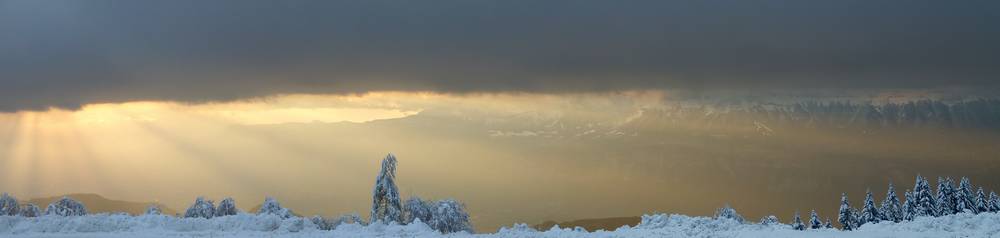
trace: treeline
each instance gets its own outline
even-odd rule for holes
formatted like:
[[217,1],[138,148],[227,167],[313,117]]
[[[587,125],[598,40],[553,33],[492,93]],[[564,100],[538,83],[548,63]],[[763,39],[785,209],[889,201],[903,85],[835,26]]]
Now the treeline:
[[[866,224],[885,222],[896,222],[911,221],[918,217],[936,217],[962,213],[976,214],[990,212],[1000,212],[1000,197],[992,191],[987,195],[981,186],[975,189],[968,178],[962,177],[956,188],[953,178],[947,177],[939,177],[936,192],[931,186],[926,178],[917,175],[913,190],[908,189],[904,191],[903,201],[898,198],[894,185],[890,183],[885,196],[878,206],[872,192],[868,190],[860,211],[849,203],[847,193],[842,194],[838,217],[838,221],[843,230],[853,230]],[[816,211],[812,209],[808,223],[804,223],[797,210],[792,220],[788,225],[794,230],[819,229],[834,229],[833,225],[829,219],[822,220]],[[743,223],[747,223],[741,215],[728,205],[716,210],[715,219],[730,219]],[[767,225],[778,225],[782,224],[777,216],[769,215],[761,218],[758,224]]]
[[[423,223],[434,229],[444,233],[457,232],[474,232],[464,204],[452,199],[433,201],[424,200],[417,197],[410,197],[405,203],[401,202],[395,180],[396,158],[390,153],[382,162],[382,168],[376,179],[370,219],[366,223],[356,214],[345,215],[334,218],[315,216],[308,219],[320,230],[331,230],[342,224],[352,224],[367,225],[372,223],[397,224]],[[86,207],[80,202],[68,197],[64,197],[48,205],[43,214],[35,203],[20,205],[16,198],[4,192],[0,197],[0,216],[19,216],[32,218],[42,216],[82,216],[88,214]],[[178,216],[187,219],[209,219],[246,213],[236,207],[235,199],[227,198],[222,199],[217,206],[214,201],[199,196],[186,211]],[[299,217],[289,209],[285,208],[274,198],[268,196],[255,214],[261,216],[277,216],[283,219]],[[155,204],[148,207],[143,215],[163,215],[159,206]]]

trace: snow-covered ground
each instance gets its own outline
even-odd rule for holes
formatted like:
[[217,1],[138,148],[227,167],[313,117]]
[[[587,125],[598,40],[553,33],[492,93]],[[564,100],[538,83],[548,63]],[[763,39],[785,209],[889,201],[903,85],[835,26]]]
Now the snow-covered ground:
[[868,224],[855,231],[845,231],[826,229],[798,231],[790,229],[789,225],[774,225],[742,224],[732,220],[678,215],[644,215],[642,222],[635,227],[623,227],[613,231],[586,232],[578,229],[564,228],[555,228],[545,231],[536,231],[523,225],[502,229],[496,233],[482,234],[455,233],[442,234],[421,223],[406,225],[373,225],[343,224],[332,230],[318,230],[308,219],[296,218],[282,219],[278,216],[242,214],[209,219],[197,218],[180,218],[158,215],[133,216],[104,214],[74,217],[45,216],[36,218],[29,218],[9,216],[0,217],[0,236],[5,237],[485,237],[507,238],[512,237],[821,237],[1000,237],[1000,213],[985,213],[976,215],[963,213],[941,217],[920,217],[911,222]]

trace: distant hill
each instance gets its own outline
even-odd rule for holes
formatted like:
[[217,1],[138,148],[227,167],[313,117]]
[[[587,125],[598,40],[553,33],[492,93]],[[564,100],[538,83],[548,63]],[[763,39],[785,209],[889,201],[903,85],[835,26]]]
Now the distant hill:
[[553,221],[548,221],[532,226],[537,230],[542,231],[547,230],[556,225],[562,228],[567,228],[582,227],[588,231],[605,230],[612,231],[622,226],[627,225],[633,227],[639,224],[641,217],[613,217],[611,218],[584,219],[558,223]]
[[[150,202],[136,202],[113,200],[106,198],[96,194],[69,194],[64,196],[69,197],[81,202],[85,205],[89,213],[111,213],[124,212],[133,215],[143,214],[147,207],[156,203]],[[31,199],[25,202],[35,204],[43,210],[51,203],[63,197],[63,196],[53,196],[55,197],[35,198]],[[161,204],[160,206],[163,215],[174,215],[178,212]]]

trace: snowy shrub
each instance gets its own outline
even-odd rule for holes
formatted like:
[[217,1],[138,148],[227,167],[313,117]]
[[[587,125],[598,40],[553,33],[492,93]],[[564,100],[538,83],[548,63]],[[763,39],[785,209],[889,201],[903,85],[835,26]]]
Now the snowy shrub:
[[779,219],[774,215],[769,215],[761,218],[759,224],[764,225],[774,225],[781,224]]
[[465,206],[457,201],[451,199],[447,199],[436,202],[432,215],[431,221],[427,222],[430,227],[443,233],[459,232],[464,231],[471,233],[473,232],[472,224],[470,223],[468,214],[465,210]]
[[146,209],[144,213],[146,215],[161,215],[162,213],[162,212],[158,204],[150,204]]
[[37,217],[42,215],[40,208],[36,205],[31,203],[28,203],[23,206],[20,210],[20,216],[27,217]]
[[187,209],[184,215],[185,218],[211,218],[214,216],[215,212],[214,202],[211,200],[207,200],[202,197],[198,197],[194,203]]
[[293,216],[290,210],[286,208],[283,208],[277,200],[271,197],[266,197],[264,202],[261,206],[260,210],[257,213],[258,215],[269,214],[275,215],[282,218],[289,218]]
[[375,185],[373,192],[373,203],[370,214],[370,223],[374,223],[377,221],[402,223],[403,219],[402,208],[398,190],[395,181],[395,175],[397,159],[390,153],[382,162],[382,166],[380,171],[376,178]]
[[434,207],[433,206],[437,205],[433,202],[423,200],[418,197],[410,197],[405,203],[403,207],[404,209],[404,224],[408,224],[412,222],[417,219],[425,223],[431,221]]
[[791,225],[791,228],[795,230],[805,230],[805,226],[802,220],[798,211],[796,211],[794,215],[793,220],[790,225]]
[[721,208],[717,209],[717,210],[714,216],[717,219],[731,219],[741,223],[745,222],[744,218],[733,208],[728,204],[726,204]]
[[232,198],[228,197],[224,199],[218,204],[218,205],[215,210],[215,215],[213,215],[217,217],[235,215],[239,212],[235,205],[235,201]]
[[316,215],[309,219],[319,230],[330,230],[335,229],[331,220],[318,215]]
[[0,216],[14,216],[19,215],[19,210],[20,208],[16,198],[4,192],[0,197]]
[[87,214],[87,210],[83,204],[75,200],[68,197],[62,197],[61,199],[48,205],[45,213],[46,215],[65,216],[82,216]]

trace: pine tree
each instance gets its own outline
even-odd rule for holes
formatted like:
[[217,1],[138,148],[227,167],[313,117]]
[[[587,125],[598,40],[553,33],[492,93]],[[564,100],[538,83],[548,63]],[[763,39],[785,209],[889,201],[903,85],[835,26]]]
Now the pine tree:
[[855,227],[855,223],[856,219],[848,201],[847,194],[843,192],[841,201],[841,205],[839,209],[838,221],[841,223],[844,230],[853,230]]
[[378,221],[402,223],[403,219],[402,208],[397,186],[395,182],[395,175],[397,160],[391,152],[382,162],[382,168],[376,179],[375,187],[373,193],[373,203],[371,211],[370,222],[373,223]]
[[938,182],[937,201],[938,211],[938,215],[948,215],[957,213],[956,209],[955,190],[953,181],[950,177],[945,179],[939,177]]
[[271,197],[266,197],[264,202],[261,206],[257,213],[259,215],[263,215],[267,214],[274,215],[278,216],[284,219],[289,218],[293,216],[291,210],[282,207],[279,202],[275,199]]
[[821,221],[820,222],[820,218],[815,210],[812,210],[810,216],[810,229],[819,229],[823,227],[823,225]]
[[781,224],[779,219],[774,215],[770,215],[762,217],[759,223],[762,225],[774,225]]
[[731,219],[740,223],[744,223],[745,221],[743,217],[733,208],[728,204],[725,204],[723,207],[716,210],[715,217],[717,219]]
[[824,228],[831,229],[833,229],[834,228],[832,224],[832,223],[829,218],[827,218],[824,224]]
[[217,207],[216,207],[214,216],[217,217],[235,215],[239,213],[239,210],[236,208],[234,198],[228,197],[222,200],[221,200]]
[[989,196],[990,211],[993,212],[1000,212],[1000,197],[998,197],[996,193],[991,191],[990,195]]
[[871,192],[869,188],[866,193],[866,199],[865,197],[863,208],[861,212],[861,216],[859,218],[859,224],[861,225],[871,223],[876,223],[880,222],[881,215],[874,203],[874,200]]
[[976,203],[975,209],[976,213],[990,212],[989,203],[982,187],[979,187],[977,191],[976,200],[975,205]]
[[195,202],[187,209],[184,215],[185,218],[204,218],[208,219],[213,217],[215,213],[215,208],[213,200],[207,200],[203,197],[197,197]]
[[469,220],[469,216],[465,209],[464,205],[454,200],[448,199],[436,202],[438,203],[433,211],[431,222],[426,223],[431,227],[443,233],[461,232],[464,231],[469,233],[473,233],[473,228],[471,223]]
[[15,216],[19,215],[19,211],[20,207],[18,203],[16,198],[4,192],[0,197],[0,216]]
[[931,189],[928,181],[924,178],[917,174],[917,176],[915,187],[913,193],[914,199],[916,199],[916,212],[915,216],[935,216],[937,213],[937,206],[934,198],[931,194]]
[[73,199],[64,196],[59,200],[48,205],[45,212],[46,215],[65,216],[83,216],[87,214],[87,210],[83,204]]
[[791,224],[792,229],[797,230],[805,230],[805,226],[802,221],[798,211],[796,211],[794,215],[794,216],[793,220]]
[[895,189],[893,183],[890,182],[888,188],[887,194],[881,205],[881,219],[888,221],[899,222],[903,220],[903,216],[900,202],[896,194]]
[[901,210],[903,211],[903,220],[912,221],[917,215],[917,205],[915,200],[913,196],[913,193],[908,190],[904,192],[905,199],[903,207]]
[[958,191],[956,193],[956,199],[958,204],[957,209],[960,212],[975,212],[975,196],[972,191],[971,183],[967,177],[962,177],[960,182]]
[[37,217],[41,215],[42,215],[40,209],[37,205],[30,203],[28,203],[23,206],[20,210],[20,216],[25,217]]

